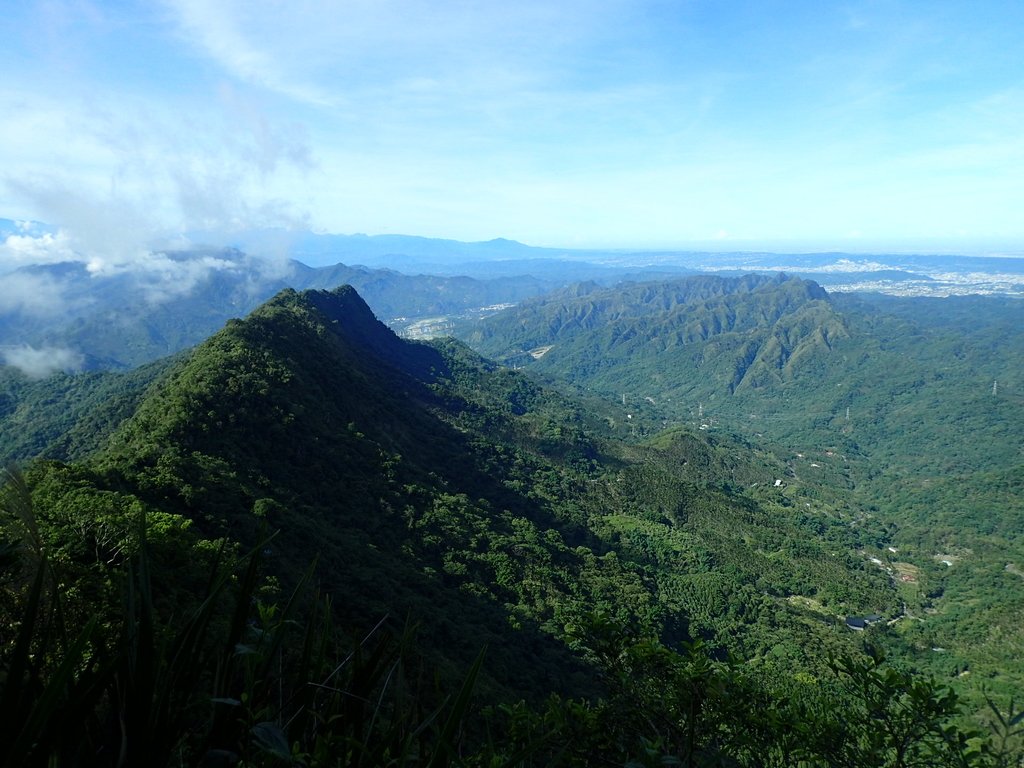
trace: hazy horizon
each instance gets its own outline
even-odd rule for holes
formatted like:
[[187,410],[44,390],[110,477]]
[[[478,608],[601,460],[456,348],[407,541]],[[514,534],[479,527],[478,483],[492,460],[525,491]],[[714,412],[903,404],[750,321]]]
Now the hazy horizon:
[[[394,237],[457,242],[470,245],[506,241],[532,248],[584,253],[589,252],[671,254],[675,253],[766,254],[790,255],[811,254],[830,254],[858,256],[888,255],[897,256],[961,256],[969,258],[1024,259],[1024,243],[980,240],[960,243],[917,241],[864,241],[843,243],[841,247],[827,241],[752,241],[730,240],[686,241],[672,243],[643,241],[633,244],[596,244],[592,245],[526,242],[499,234],[478,240],[460,240],[454,237],[428,236],[412,232],[333,232],[322,230],[267,227],[231,232],[200,233],[190,232],[165,242],[150,241],[148,245],[156,250],[170,250],[195,246],[232,247],[260,232],[270,233],[286,244],[302,236],[387,238]],[[0,221],[7,220],[24,230],[11,233],[0,227],[0,271],[26,264],[60,260],[88,261],[88,255],[71,251],[72,237],[59,225],[34,219],[16,219],[0,216]],[[283,248],[278,242],[273,249],[279,252]]]

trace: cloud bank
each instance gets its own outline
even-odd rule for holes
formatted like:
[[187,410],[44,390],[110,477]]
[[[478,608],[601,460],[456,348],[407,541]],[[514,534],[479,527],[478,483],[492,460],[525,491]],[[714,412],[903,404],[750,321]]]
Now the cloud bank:
[[[308,228],[308,218],[293,205],[268,194],[268,185],[282,175],[301,176],[314,164],[302,126],[270,118],[262,108],[224,87],[219,96],[220,119],[201,121],[197,115],[176,115],[150,108],[114,111],[100,104],[66,109],[76,125],[75,150],[96,158],[96,178],[83,177],[71,162],[63,171],[58,148],[54,158],[16,168],[0,179],[2,186],[38,216],[60,228],[56,231],[41,231],[12,222],[0,234],[0,275],[6,276],[0,310],[40,314],[60,309],[67,281],[14,271],[27,266],[76,262],[86,265],[87,272],[74,275],[76,280],[127,276],[149,304],[188,294],[196,285],[217,271],[246,269],[275,278],[286,272],[288,251],[280,237],[250,251],[248,261],[200,252],[187,259],[174,253],[205,246],[229,245],[233,235],[250,229],[272,227],[288,231]],[[52,130],[56,148],[62,126],[38,117]]]
[[72,248],[66,233],[60,232],[56,234],[46,233],[36,236],[29,234],[10,234],[0,244],[0,274],[29,264],[51,264],[78,260]]
[[15,367],[31,379],[41,379],[60,371],[73,371],[80,370],[84,362],[83,355],[67,348],[53,347],[45,347],[35,348],[26,344],[18,347],[8,348],[0,350],[0,356],[5,364]]
[[20,314],[30,317],[46,317],[67,312],[69,308],[66,296],[67,283],[49,274],[17,272],[2,276],[3,287],[0,291],[0,316],[7,314]]

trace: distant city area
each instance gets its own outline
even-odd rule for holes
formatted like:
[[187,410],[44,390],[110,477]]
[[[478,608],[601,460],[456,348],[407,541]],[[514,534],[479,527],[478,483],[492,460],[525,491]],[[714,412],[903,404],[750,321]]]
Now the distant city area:
[[907,255],[820,253],[798,254],[751,253],[667,253],[647,255],[654,258],[643,259],[644,254],[632,254],[630,259],[614,261],[620,268],[632,261],[634,266],[682,266],[695,271],[719,274],[770,273],[782,272],[814,280],[831,292],[870,292],[901,296],[934,296],[992,295],[1024,298],[1024,258],[945,255]]

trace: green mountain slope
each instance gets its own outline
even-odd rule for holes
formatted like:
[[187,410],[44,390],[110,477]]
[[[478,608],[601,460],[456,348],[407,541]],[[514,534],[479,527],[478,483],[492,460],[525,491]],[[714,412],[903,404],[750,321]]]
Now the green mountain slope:
[[[465,339],[486,354],[513,364],[531,364],[540,371],[555,371],[569,379],[599,388],[618,382],[620,391],[649,396],[680,397],[691,393],[696,368],[708,394],[721,390],[754,389],[792,378],[792,370],[818,346],[829,348],[833,339],[847,335],[841,319],[831,310],[824,291],[814,283],[795,279],[749,276],[742,278],[697,277],[662,283],[645,283],[601,289],[596,286],[578,286],[572,292],[530,301],[462,334]],[[659,359],[656,381],[646,382],[650,360]]]
[[81,459],[99,449],[122,422],[132,415],[151,382],[176,363],[172,356],[127,372],[93,372],[77,374],[56,374],[42,380],[32,380],[11,366],[0,367],[0,466],[37,458],[48,458],[66,461]]
[[[33,556],[54,574],[53,595],[69,590],[66,622],[91,635],[83,681],[121,647],[135,648],[159,626],[173,639],[175,625],[198,609],[212,638],[227,634],[228,657],[210,669],[239,668],[238,680],[224,680],[218,670],[182,685],[193,720],[188,743],[167,738],[166,754],[233,734],[242,751],[300,744],[329,743],[351,755],[356,737],[325,742],[293,722],[284,717],[284,692],[257,713],[251,699],[260,650],[280,610],[297,617],[285,598],[314,561],[313,584],[331,597],[332,614],[354,657],[382,620],[398,634],[408,621],[419,626],[416,639],[444,692],[487,646],[478,691],[500,729],[500,762],[589,764],[663,755],[693,761],[719,756],[748,765],[788,765],[800,754],[826,765],[838,749],[850,765],[891,748],[885,731],[876,745],[867,723],[912,712],[916,729],[900,748],[954,757],[962,747],[941,741],[956,706],[943,690],[857,656],[858,638],[842,625],[845,614],[900,616],[900,594],[887,576],[854,552],[872,525],[821,499],[814,485],[779,478],[786,467],[770,456],[682,427],[634,444],[609,439],[618,410],[591,413],[517,372],[488,363],[457,342],[413,343],[401,340],[377,320],[353,288],[282,293],[243,320],[235,320],[155,379],[131,416],[82,464],[36,463],[26,473],[36,520],[29,526],[15,481],[5,494],[1,600],[30,617],[33,589],[24,571]],[[256,548],[230,582],[242,597],[220,620],[216,602],[199,602],[214,561],[237,548]],[[145,671],[134,651],[108,673],[113,692],[91,716],[67,719],[84,731],[105,714]],[[446,748],[454,732],[427,719],[419,749]],[[388,705],[366,714],[371,729],[402,714]],[[410,712],[430,710],[441,696],[411,694]],[[232,726],[205,712],[212,706],[238,708]],[[23,658],[5,626],[3,662]],[[139,743],[134,721],[122,713],[123,743]],[[56,643],[40,646],[40,658],[61,665]],[[143,510],[150,521],[144,548],[136,526]],[[298,648],[277,657],[279,665],[304,657]],[[518,753],[520,737],[547,733]],[[148,600],[138,626],[129,621]],[[160,695],[143,686],[143,702]]]
[[[837,567],[821,546],[812,543],[802,559],[782,555],[783,541],[808,537],[795,528],[799,521],[775,516],[746,500],[721,493],[705,441],[681,436],[635,456],[601,440],[580,411],[516,374],[488,366],[456,345],[429,346],[401,341],[377,321],[351,288],[328,293],[284,293],[244,321],[231,322],[154,390],[104,451],[100,464],[123,476],[147,502],[194,519],[213,533],[238,532],[252,526],[252,507],[275,509],[269,523],[279,529],[295,566],[312,555],[310,541],[332,542],[346,554],[324,555],[332,581],[365,584],[349,618],[365,620],[387,609],[410,611],[416,602],[410,585],[422,581],[395,550],[399,540],[422,560],[416,568],[443,574],[441,584],[481,593],[508,612],[502,622],[531,620],[557,636],[570,615],[613,605],[599,595],[613,584],[635,591],[635,605],[614,605],[624,618],[654,626],[664,621],[684,629],[689,619],[668,603],[669,588],[641,586],[661,577],[644,541],[665,539],[682,563],[689,557],[706,570],[732,567],[719,592],[761,579],[764,588],[749,590],[751,606],[776,604],[772,597],[810,590],[838,613],[895,606],[883,582],[844,558]],[[520,580],[529,565],[509,551],[525,545],[522,535],[559,576],[542,583]],[[749,653],[761,653],[774,639],[743,639],[757,622],[741,623],[732,641]],[[450,527],[426,549],[416,532],[422,518]],[[635,544],[623,549],[632,562],[599,560],[623,536]],[[747,469],[749,481],[769,485],[775,468]],[[691,462],[708,468],[705,476],[678,473],[678,465]],[[463,634],[469,646],[488,634],[478,627]],[[591,562],[573,548],[583,545],[600,558]],[[701,626],[708,638],[717,635],[712,621]],[[473,535],[463,527],[473,521],[483,530]],[[734,524],[755,532],[738,538]],[[828,578],[813,577],[823,567]]]
[[1024,681],[1019,659],[1024,646],[1019,619],[1023,607],[1017,573],[1024,562],[1020,522],[1024,517],[1024,436],[1024,303],[998,298],[899,299],[895,297],[827,295],[811,282],[782,278],[700,278],[660,284],[596,289],[533,300],[464,330],[463,336],[480,350],[547,376],[625,402],[633,412],[708,430],[737,434],[772,451],[787,464],[787,477],[817,489],[834,506],[869,516],[875,529],[864,541],[863,556],[890,575],[916,619],[896,625],[892,638],[915,648],[921,662],[946,670],[975,669],[979,676]]

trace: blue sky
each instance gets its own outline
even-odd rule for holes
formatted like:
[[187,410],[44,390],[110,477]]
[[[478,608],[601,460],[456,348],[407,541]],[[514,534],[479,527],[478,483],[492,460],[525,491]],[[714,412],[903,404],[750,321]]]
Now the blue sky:
[[888,250],[1017,253],[1024,251],[1024,57],[1024,2],[869,2],[568,0],[561,2],[222,0],[109,1],[49,0],[8,3],[0,20],[0,111],[0,217],[41,219],[66,228],[76,250],[130,252],[147,238],[268,226],[297,227],[333,232],[400,233],[473,240],[501,237],[559,247]]

